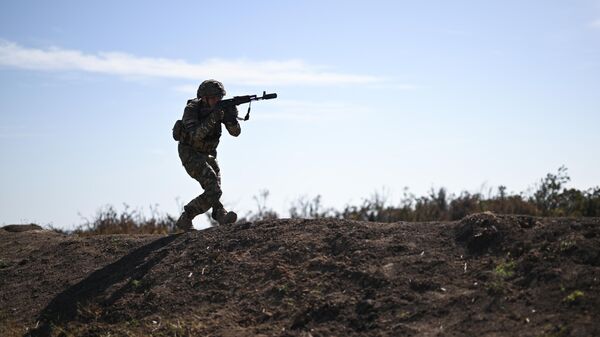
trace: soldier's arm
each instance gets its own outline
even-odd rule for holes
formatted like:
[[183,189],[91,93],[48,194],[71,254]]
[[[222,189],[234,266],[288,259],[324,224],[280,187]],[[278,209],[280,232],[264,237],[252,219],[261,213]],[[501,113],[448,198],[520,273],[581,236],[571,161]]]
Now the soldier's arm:
[[238,113],[238,108],[234,105],[224,107],[224,115],[223,122],[229,134],[236,137],[241,133],[241,128],[239,123],[237,119]]
[[219,110],[215,110],[210,113],[207,118],[206,118],[201,121],[197,119],[193,106],[187,105],[184,111],[184,115],[183,122],[186,130],[187,135],[186,136],[189,140],[194,141],[205,139],[223,119],[223,112]]
[[192,140],[205,139],[215,128],[221,122],[222,118],[222,112],[216,110],[211,112],[208,117],[201,122],[197,123],[196,127],[187,131]]
[[241,132],[241,127],[238,121],[236,120],[232,122],[231,121],[227,122],[224,123],[227,130],[229,134],[235,137],[239,136]]

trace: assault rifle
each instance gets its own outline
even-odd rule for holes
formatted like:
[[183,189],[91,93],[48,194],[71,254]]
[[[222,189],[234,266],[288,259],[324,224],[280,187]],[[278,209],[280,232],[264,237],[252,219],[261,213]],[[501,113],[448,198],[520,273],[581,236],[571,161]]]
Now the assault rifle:
[[262,96],[252,95],[236,96],[232,98],[219,101],[216,106],[227,111],[227,109],[241,104],[250,103],[248,107],[247,113],[244,118],[236,117],[238,120],[242,120],[246,121],[249,120],[249,116],[251,108],[251,102],[254,101],[272,99],[277,98],[277,94],[273,93],[267,94],[264,90]]

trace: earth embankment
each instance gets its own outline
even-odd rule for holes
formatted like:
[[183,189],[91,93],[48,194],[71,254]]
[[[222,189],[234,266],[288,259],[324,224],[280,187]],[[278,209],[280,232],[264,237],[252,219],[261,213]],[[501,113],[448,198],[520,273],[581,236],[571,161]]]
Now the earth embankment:
[[465,336],[600,336],[600,218],[539,218],[482,213],[467,217],[459,222],[397,223],[379,223],[326,219],[289,219],[237,224],[175,235],[110,235],[83,237],[63,235],[44,230],[14,231],[0,230],[0,336],[112,335],[217,336]]

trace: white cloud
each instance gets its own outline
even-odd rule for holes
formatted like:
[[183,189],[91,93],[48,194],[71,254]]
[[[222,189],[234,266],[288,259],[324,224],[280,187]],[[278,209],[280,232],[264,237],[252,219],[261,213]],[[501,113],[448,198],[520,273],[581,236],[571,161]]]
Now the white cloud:
[[358,84],[365,84],[383,82],[382,78],[373,76],[342,73],[328,71],[321,67],[310,65],[301,60],[266,61],[210,59],[197,63],[190,63],[183,60],[175,59],[140,57],[122,52],[103,52],[95,54],[87,54],[77,50],[70,50],[54,47],[46,49],[27,48],[6,40],[0,40],[0,66],[34,70],[55,71],[82,71],[130,77],[134,76],[186,79],[218,78],[231,84],[246,85],[283,84],[317,85]]
[[180,85],[173,88],[175,90],[179,92],[188,93],[195,93],[198,88],[198,84],[190,84],[188,85]]

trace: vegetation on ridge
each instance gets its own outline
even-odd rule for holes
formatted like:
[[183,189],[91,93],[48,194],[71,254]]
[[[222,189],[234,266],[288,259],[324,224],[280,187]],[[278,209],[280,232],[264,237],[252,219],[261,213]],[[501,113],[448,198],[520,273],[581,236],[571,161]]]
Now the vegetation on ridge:
[[[458,220],[469,214],[487,211],[502,214],[515,214],[550,217],[600,217],[600,187],[597,186],[586,190],[567,188],[566,184],[571,180],[564,165],[555,173],[549,173],[536,184],[531,193],[508,194],[506,186],[499,186],[495,193],[490,192],[487,196],[482,193],[471,193],[464,191],[457,195],[448,192],[445,188],[433,189],[426,195],[418,197],[406,191],[399,204],[391,205],[383,193],[375,193],[357,205],[348,205],[339,210],[322,206],[320,194],[313,198],[299,198],[290,205],[288,218],[329,218],[381,222],[414,221],[449,221]],[[126,233],[147,234],[171,233],[177,231],[175,227],[176,216],[159,212],[157,206],[151,207],[151,216],[147,217],[140,210],[132,210],[126,205],[120,214],[113,206],[109,205],[98,210],[96,215],[90,220],[88,219],[72,233],[85,235]],[[257,221],[269,219],[276,219],[281,216],[266,204],[270,193],[266,190],[254,197],[257,206],[255,211],[249,212],[239,221]]]

